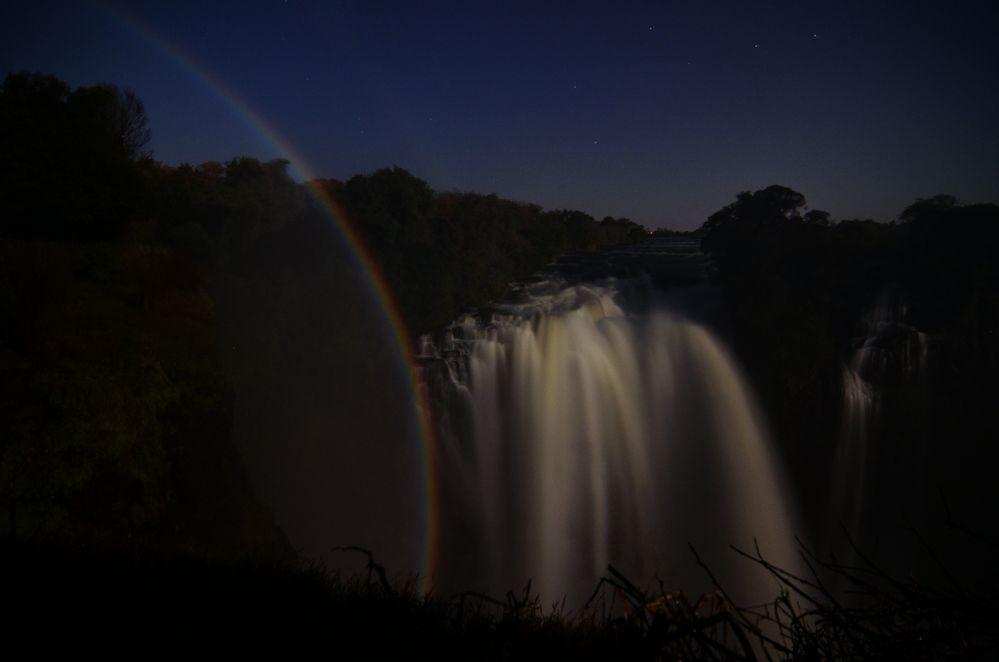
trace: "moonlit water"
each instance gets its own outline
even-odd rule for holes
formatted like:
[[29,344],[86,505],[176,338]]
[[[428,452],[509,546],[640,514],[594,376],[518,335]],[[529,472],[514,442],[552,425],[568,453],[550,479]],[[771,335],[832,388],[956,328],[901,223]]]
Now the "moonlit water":
[[693,543],[736,598],[757,602],[774,598],[777,589],[767,576],[726,548],[730,543],[751,551],[756,538],[769,561],[795,568],[794,526],[783,477],[750,391],[726,349],[707,328],[660,304],[629,314],[616,281],[573,285],[556,280],[537,283],[521,292],[520,302],[500,306],[485,316],[462,318],[436,342],[424,340],[425,379],[436,380],[435,415],[438,425],[443,503],[441,561],[437,581],[441,585],[500,593],[533,580],[532,589],[545,600],[566,599],[576,606],[589,595],[610,562],[639,584],[661,577],[667,587],[695,591],[707,589],[706,578],[693,562],[687,543]]
[[[835,539],[838,526],[842,525],[854,540],[861,542],[866,530],[871,528],[870,513],[886,510],[880,506],[887,498],[872,499],[871,492],[878,488],[883,492],[891,492],[897,501],[905,501],[922,489],[921,479],[911,467],[921,467],[920,458],[925,451],[917,437],[907,435],[902,448],[878,448],[898,435],[884,428],[883,412],[885,397],[894,398],[894,418],[901,414],[909,418],[919,416],[908,393],[925,372],[928,345],[926,335],[907,323],[908,311],[898,292],[889,289],[881,293],[873,310],[862,319],[861,328],[864,334],[842,370],[843,398],[842,425],[834,462],[833,485],[829,528]],[[889,464],[907,470],[893,473],[885,468]]]

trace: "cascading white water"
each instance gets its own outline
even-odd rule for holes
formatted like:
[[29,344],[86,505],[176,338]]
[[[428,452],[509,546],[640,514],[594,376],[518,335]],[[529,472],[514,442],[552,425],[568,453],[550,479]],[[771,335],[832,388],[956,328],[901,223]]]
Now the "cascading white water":
[[[924,372],[927,355],[927,336],[907,323],[908,309],[897,292],[890,288],[881,293],[874,308],[861,322],[864,335],[842,370],[842,379],[844,399],[842,425],[834,462],[830,520],[831,530],[841,523],[855,540],[859,540],[866,525],[865,516],[874,479],[872,475],[881,463],[878,458],[886,452],[874,446],[874,442],[886,436],[885,431],[878,428],[883,399],[889,387],[895,396]],[[908,448],[887,454],[897,466],[905,458],[910,459],[917,449],[911,442]],[[896,477],[893,491],[898,493]],[[884,481],[884,475],[877,480]]]
[[686,543],[694,544],[735,595],[755,601],[774,597],[774,586],[751,565],[726,549],[730,543],[752,550],[755,538],[770,561],[795,568],[792,518],[781,472],[748,388],[728,353],[708,329],[664,309],[629,316],[621,307],[614,285],[558,287],[542,282],[520,304],[502,306],[487,321],[463,318],[440,342],[423,344],[446,368],[452,402],[443,404],[440,461],[445,506],[441,574],[454,585],[501,592],[533,579],[533,588],[545,599],[584,600],[610,562],[637,581],[649,581],[657,574],[671,587],[695,591],[705,577],[694,565]]

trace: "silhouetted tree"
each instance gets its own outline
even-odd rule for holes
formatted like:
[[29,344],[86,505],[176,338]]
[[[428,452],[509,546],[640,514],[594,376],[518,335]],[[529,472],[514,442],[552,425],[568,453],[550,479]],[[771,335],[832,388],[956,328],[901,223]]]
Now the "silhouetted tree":
[[737,195],[736,202],[711,215],[701,228],[707,238],[717,231],[726,231],[738,226],[760,226],[801,220],[801,210],[807,203],[803,195],[789,188],[777,185],[772,185],[754,193],[742,192]]
[[811,225],[828,226],[830,223],[830,213],[822,210],[813,209],[805,213],[803,219],[804,222]]
[[151,135],[143,103],[139,97],[129,88],[120,89],[114,85],[104,84],[96,86],[78,89],[69,96],[68,103],[71,114],[80,125],[77,130],[80,135],[91,136],[94,145],[115,151],[127,160],[135,160],[151,157],[151,152],[148,146]]
[[579,250],[593,250],[597,245],[598,238],[597,225],[593,217],[580,211],[568,210],[561,210],[561,220],[565,227],[568,239],[572,248]]
[[141,100],[130,90],[121,90],[109,84],[70,90],[66,84],[53,77],[37,74],[19,73],[7,75],[0,93],[0,206],[3,210],[3,226],[6,231],[37,236],[64,236],[79,239],[105,238],[116,232],[141,209],[143,202],[142,180],[135,162],[148,156],[149,129]]
[[345,196],[355,219],[371,248],[381,255],[395,257],[411,239],[429,239],[427,219],[433,204],[433,192],[427,183],[401,168],[395,167],[390,169],[381,169],[369,175],[357,175],[346,182]]
[[899,215],[899,219],[904,222],[908,222],[921,217],[929,217],[954,208],[957,204],[957,198],[948,194],[939,194],[927,199],[917,199],[917,201],[910,205]]

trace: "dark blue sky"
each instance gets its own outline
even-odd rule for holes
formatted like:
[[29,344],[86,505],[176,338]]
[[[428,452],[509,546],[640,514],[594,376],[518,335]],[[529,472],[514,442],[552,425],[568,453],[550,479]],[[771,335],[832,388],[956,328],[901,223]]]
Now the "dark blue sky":
[[627,216],[648,226],[694,227],[740,192],[778,183],[793,187],[837,218],[866,217],[889,221],[913,199],[947,191],[968,202],[999,201],[999,2],[599,2],[284,2],[202,2],[22,3],[6,9],[0,32],[0,71],[31,70],[54,74],[76,87],[107,81],[133,88],[146,102],[156,158],[169,163],[225,160],[237,155],[276,157],[281,151],[188,64],[192,63],[235,92],[321,175],[341,178],[387,165],[403,166],[441,190],[470,190],[602,215]]

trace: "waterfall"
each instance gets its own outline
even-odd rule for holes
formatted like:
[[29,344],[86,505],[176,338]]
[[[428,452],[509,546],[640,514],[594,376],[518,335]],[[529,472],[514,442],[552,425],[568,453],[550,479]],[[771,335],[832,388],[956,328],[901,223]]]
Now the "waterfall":
[[777,457],[768,439],[749,388],[725,348],[708,329],[661,305],[629,314],[617,283],[574,285],[548,279],[521,290],[519,302],[498,306],[487,315],[461,318],[436,340],[424,339],[424,379],[440,381],[433,391],[443,503],[440,584],[498,592],[521,586],[530,578],[541,599],[579,601],[586,598],[610,562],[638,583],[660,577],[670,588],[706,588],[704,574],[693,564],[687,543],[694,544],[733,594],[755,601],[775,597],[775,586],[727,548],[730,543],[751,551],[756,539],[769,560],[795,568],[792,515]]
[[[857,542],[876,532],[878,524],[872,521],[872,513],[901,512],[884,508],[886,502],[903,502],[921,490],[922,448],[912,420],[920,415],[911,392],[925,373],[928,343],[926,335],[907,323],[908,309],[899,292],[889,287],[879,295],[875,306],[861,321],[861,336],[842,370],[843,405],[842,424],[833,465],[830,523],[833,540],[839,535],[834,531],[841,523]],[[902,426],[899,419],[907,419],[908,425]],[[881,491],[882,497],[871,493]]]

